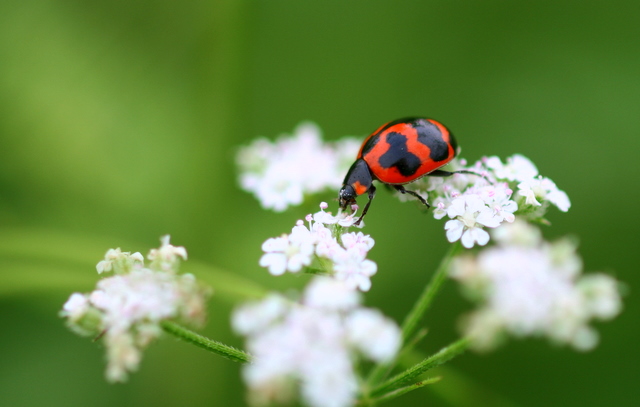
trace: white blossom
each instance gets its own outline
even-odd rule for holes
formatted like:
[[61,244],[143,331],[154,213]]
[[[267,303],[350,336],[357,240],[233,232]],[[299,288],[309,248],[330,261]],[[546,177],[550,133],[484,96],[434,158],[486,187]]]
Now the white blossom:
[[352,288],[357,288],[364,292],[369,291],[371,284],[370,277],[376,273],[377,269],[377,265],[372,261],[365,258],[366,252],[363,252],[356,247],[342,250],[335,254],[333,258],[334,264],[333,268],[335,272],[335,276],[339,281],[344,281],[346,285]]
[[129,372],[136,371],[142,357],[142,353],[138,346],[135,345],[133,336],[126,334],[120,333],[118,334],[107,334],[105,340],[108,364],[107,363],[106,377],[109,382],[118,382],[126,380]]
[[362,221],[357,225],[353,225],[359,218],[355,215],[359,207],[356,205],[352,205],[351,212],[345,212],[339,211],[337,215],[333,216],[330,212],[323,211],[329,206],[326,202],[321,202],[320,206],[321,210],[312,215],[312,221],[326,225],[338,225],[346,228],[354,226],[360,228],[364,228],[364,221]]
[[170,235],[166,235],[161,238],[161,247],[157,249],[152,249],[147,257],[152,263],[152,267],[157,266],[160,270],[167,271],[171,271],[176,268],[180,258],[187,261],[187,253],[185,248],[180,246],[174,246],[170,244]]
[[525,198],[525,202],[529,205],[538,206],[543,206],[538,200],[546,200],[555,205],[559,209],[564,212],[567,212],[570,207],[570,202],[566,193],[558,189],[556,185],[550,179],[543,177],[537,177],[521,182],[517,185],[519,194]]
[[300,271],[305,267],[313,266],[315,261],[320,269],[331,274],[351,288],[367,292],[371,286],[371,277],[377,272],[377,265],[366,257],[369,251],[376,244],[371,237],[360,232],[353,232],[341,233],[347,225],[352,225],[355,214],[346,215],[341,213],[336,216],[324,211],[328,205],[322,201],[320,205],[320,211],[306,216],[308,227],[302,221],[298,221],[289,235],[285,234],[279,237],[267,239],[261,247],[264,253],[259,262],[260,266],[267,268],[272,275],[281,275],[287,271],[295,273]]
[[385,317],[379,311],[368,309],[358,309],[351,313],[348,317],[346,324],[348,328],[348,338],[350,343],[357,348],[371,359],[378,362],[388,362],[392,360],[401,345],[401,337],[398,333],[398,328],[394,323]]
[[105,255],[104,260],[100,261],[96,266],[96,270],[100,274],[104,272],[108,272],[113,270],[116,274],[124,273],[128,272],[134,268],[140,266],[144,261],[142,254],[138,252],[132,254],[129,252],[122,252],[120,248],[109,249]]
[[353,232],[342,234],[341,240],[346,250],[353,249],[362,253],[365,254],[374,246],[375,242],[370,235],[365,235],[361,232]]
[[510,181],[523,181],[531,179],[538,175],[538,169],[529,159],[520,154],[516,154],[506,159],[506,164],[503,164],[499,158],[495,156],[485,158],[483,161],[487,168],[491,169],[497,179],[502,179]]
[[471,248],[475,244],[484,245],[488,243],[489,239],[489,235],[482,227],[496,227],[500,224],[501,220],[483,201],[478,195],[464,195],[454,199],[447,210],[447,214],[451,219],[445,225],[447,238],[451,243],[460,240],[464,247]]
[[[474,341],[475,348],[488,349],[495,347],[505,333],[520,337],[527,336],[546,336],[555,342],[571,344],[575,349],[588,350],[597,344],[597,333],[587,324],[593,318],[610,319],[620,311],[621,304],[615,280],[602,274],[581,275],[582,263],[575,251],[575,246],[566,239],[552,244],[542,241],[536,228],[523,222],[517,222],[512,225],[504,226],[498,236],[494,236],[499,245],[480,252],[476,258],[464,257],[455,261],[451,274],[452,278],[459,280],[472,297],[480,300],[480,307],[467,317],[466,332]],[[531,235],[528,239],[521,237],[527,232]]]
[[301,222],[292,229],[292,234],[269,239],[263,243],[262,249],[265,253],[261,258],[259,264],[263,267],[267,267],[269,271],[272,275],[281,275],[286,271],[295,272],[299,272],[303,266],[307,266],[311,263],[315,248],[314,245],[316,239],[309,230],[304,227]]
[[304,304],[312,308],[340,311],[347,311],[356,307],[360,304],[361,298],[358,292],[354,290],[347,285],[335,279],[323,278],[316,278],[311,281],[305,293]]
[[203,323],[207,290],[200,287],[192,274],[177,274],[179,258],[186,259],[186,250],[182,247],[176,247],[169,244],[169,237],[165,236],[159,249],[153,249],[149,255],[151,262],[148,269],[144,265],[144,260],[138,252],[132,255],[119,249],[111,249],[97,267],[99,273],[113,269],[117,273],[111,277],[101,279],[93,292],[86,294],[74,293],[64,305],[60,315],[67,318],[67,325],[74,331],[82,335],[89,335],[103,339],[107,353],[106,379],[113,382],[126,380],[128,373],[136,370],[142,356],[143,349],[161,333],[160,322],[169,319],[177,319],[194,324]]
[[232,320],[233,329],[242,335],[246,335],[258,333],[273,323],[284,315],[288,310],[289,305],[287,300],[279,295],[273,294],[268,296],[262,301],[258,303],[253,303],[245,304],[237,309]]
[[[293,401],[296,394],[300,394],[305,404],[314,407],[340,407],[353,405],[358,389],[358,382],[353,363],[358,356],[363,356],[375,361],[389,361],[394,357],[400,347],[401,335],[398,326],[378,312],[360,306],[358,293],[350,289],[337,280],[324,277],[315,277],[298,303],[273,295],[262,301],[243,305],[234,313],[232,323],[236,331],[247,336],[247,349],[254,357],[254,362],[243,367],[243,377],[250,390],[250,399],[254,404],[285,403]],[[300,392],[294,391],[299,386]]]
[[[446,237],[450,242],[461,241],[464,247],[470,248],[476,245],[486,245],[490,239],[490,235],[485,228],[497,228],[506,223],[512,223],[519,217],[532,221],[546,222],[544,216],[550,204],[566,212],[570,207],[570,202],[566,193],[558,188],[550,179],[539,175],[537,167],[526,157],[517,154],[507,158],[505,164],[496,156],[484,158],[468,166],[464,159],[455,159],[450,162],[446,169],[453,172],[461,170],[468,171],[473,173],[456,173],[450,177],[424,177],[410,184],[407,188],[427,197],[432,207],[434,219],[449,218],[445,224]],[[400,200],[408,200],[407,196],[397,193]]]
[[78,293],[73,293],[65,303],[61,312],[61,316],[68,317],[70,321],[76,321],[86,314],[89,308],[90,304],[86,295]]
[[359,148],[360,142],[353,138],[346,138],[338,142],[326,143],[322,142],[321,131],[317,125],[308,122],[301,124],[294,130],[294,134],[281,136],[275,143],[262,138],[257,140],[248,146],[241,148],[236,160],[240,170],[240,184],[243,189],[254,194],[264,208],[280,212],[291,206],[300,205],[305,194],[312,194],[328,189],[337,190],[340,186],[343,178]]

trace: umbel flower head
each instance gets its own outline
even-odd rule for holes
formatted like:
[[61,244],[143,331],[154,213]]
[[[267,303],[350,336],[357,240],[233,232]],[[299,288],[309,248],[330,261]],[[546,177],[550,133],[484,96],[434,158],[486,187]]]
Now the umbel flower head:
[[254,363],[244,366],[243,375],[250,391],[250,401],[256,405],[291,402],[298,392],[306,405],[314,407],[339,407],[353,405],[358,387],[358,382],[353,361],[362,357],[378,362],[389,362],[395,355],[401,345],[401,333],[396,324],[377,311],[360,306],[359,293],[340,281],[325,277],[315,277],[306,289],[301,299],[296,302],[275,294],[261,301],[247,304],[239,308],[233,315],[232,323],[235,331],[247,337],[247,349],[254,357]]
[[236,159],[240,172],[240,184],[243,189],[254,194],[264,208],[279,212],[302,203],[304,195],[316,193],[327,189],[337,190],[361,143],[356,138],[348,138],[332,143],[323,143],[319,126],[306,121],[295,128],[293,135],[284,135],[274,142],[261,138],[240,149]]
[[[336,217],[324,211],[329,206],[323,201],[320,205],[321,210],[313,215],[306,215],[307,225],[300,219],[292,229],[291,233],[267,240],[262,244],[262,249],[265,253],[260,260],[260,265],[267,268],[272,275],[280,275],[287,271],[294,273],[300,272],[304,267],[314,267],[329,272],[337,279],[344,282],[348,287],[368,291],[371,286],[370,277],[376,273],[377,265],[372,261],[366,258],[368,251],[374,246],[374,241],[369,235],[365,235],[361,232],[346,232],[345,228],[353,226],[356,218],[354,214],[339,213]],[[363,226],[362,222],[359,227]]]
[[518,221],[495,230],[493,237],[497,244],[480,252],[476,257],[464,256],[454,261],[450,276],[459,281],[468,295],[480,304],[478,309],[467,316],[464,326],[466,334],[470,336],[476,349],[487,350],[497,346],[506,333],[517,337],[532,336],[546,336],[555,343],[568,344],[579,350],[587,350],[594,347],[598,340],[597,332],[587,324],[593,319],[609,320],[620,312],[621,303],[616,280],[604,274],[594,273],[582,276],[582,261],[576,253],[576,246],[570,240],[562,240],[552,243],[544,242],[537,228],[523,221]]
[[[411,184],[411,189],[428,196],[428,200],[434,208],[433,214],[436,219],[449,218],[445,225],[447,239],[451,242],[460,241],[464,247],[471,248],[475,245],[486,245],[491,238],[485,228],[496,228],[504,223],[511,223],[518,217],[532,222],[549,223],[543,218],[551,204],[565,213],[570,207],[570,202],[566,193],[558,189],[554,182],[540,175],[535,165],[524,156],[517,154],[508,158],[505,164],[496,156],[484,158],[467,167],[464,159],[454,159],[449,165],[451,171],[465,170],[476,174],[457,173],[447,178],[425,177]],[[406,196],[398,194],[399,199],[406,200]]]
[[140,253],[123,252],[119,249],[110,249],[96,267],[99,273],[114,271],[115,275],[99,281],[95,290],[89,294],[74,293],[64,305],[60,315],[66,318],[68,327],[82,336],[100,337],[104,342],[107,352],[107,365],[106,376],[108,380],[114,382],[126,380],[128,372],[136,370],[140,362],[143,349],[161,333],[160,322],[171,318],[194,324],[201,324],[205,318],[207,290],[199,286],[192,274],[178,274],[179,258],[186,259],[187,255],[185,248],[173,246],[169,242],[169,236],[164,236],[160,248],[151,250],[148,257],[151,262],[147,269],[144,265],[144,259]]

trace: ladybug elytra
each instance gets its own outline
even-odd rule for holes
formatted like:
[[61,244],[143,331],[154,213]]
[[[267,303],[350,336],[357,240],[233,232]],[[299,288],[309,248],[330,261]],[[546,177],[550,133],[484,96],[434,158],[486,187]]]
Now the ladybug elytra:
[[368,192],[368,200],[359,219],[354,224],[359,224],[364,217],[375,195],[376,189],[372,182],[375,180],[392,187],[401,193],[413,195],[426,206],[431,207],[424,198],[414,191],[406,190],[403,185],[427,175],[444,177],[459,173],[475,173],[465,170],[453,172],[438,170],[456,156],[457,144],[453,135],[444,125],[432,119],[411,117],[395,120],[383,125],[365,139],[355,161],[347,173],[339,194],[339,203],[341,210],[356,203],[356,197]]

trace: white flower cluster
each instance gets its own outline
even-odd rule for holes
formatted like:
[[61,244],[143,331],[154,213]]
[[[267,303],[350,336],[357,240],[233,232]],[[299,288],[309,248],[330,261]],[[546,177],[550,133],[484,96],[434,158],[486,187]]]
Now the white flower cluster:
[[292,228],[292,232],[275,238],[270,238],[263,243],[262,249],[265,253],[260,260],[260,265],[267,268],[272,275],[281,275],[286,271],[296,273],[306,266],[313,266],[314,260],[319,261],[328,260],[331,264],[335,278],[344,282],[348,287],[368,291],[371,286],[370,277],[376,273],[378,267],[373,261],[366,259],[367,253],[374,246],[374,241],[369,235],[365,235],[361,232],[342,233],[343,227],[352,226],[355,220],[355,214],[340,213],[335,217],[324,211],[328,205],[324,202],[320,204],[321,210],[313,215],[307,215],[308,226],[301,220]]
[[354,367],[355,357],[359,355],[378,362],[388,362],[395,356],[401,344],[401,333],[397,325],[377,311],[361,307],[359,294],[338,280],[324,277],[315,277],[298,303],[274,294],[259,302],[244,305],[234,313],[232,322],[235,331],[248,337],[247,342],[248,351],[255,356],[255,362],[244,367],[243,373],[250,390],[250,401],[255,405],[265,405],[291,402],[296,394],[296,386],[301,385],[300,393],[306,404],[315,407],[339,407],[353,405],[358,389],[358,382]]
[[567,343],[580,350],[589,350],[597,344],[597,332],[587,325],[591,319],[611,319],[620,312],[621,303],[616,280],[604,274],[581,275],[582,263],[574,244],[567,240],[550,243],[543,241],[538,229],[523,221],[518,221],[495,230],[493,237],[499,245],[481,251],[476,257],[466,256],[455,259],[450,276],[461,282],[467,294],[481,303],[480,308],[468,316],[465,326],[466,333],[472,338],[474,346],[481,350],[494,348],[506,333],[516,336],[545,336],[557,343]]
[[303,200],[304,195],[316,193],[329,188],[337,191],[360,146],[360,141],[355,138],[348,138],[332,143],[323,143],[320,130],[317,125],[307,122],[299,125],[292,136],[283,135],[275,143],[261,137],[248,146],[241,148],[236,159],[240,172],[240,184],[243,189],[254,194],[264,208],[280,212],[291,206],[299,205]]
[[[428,194],[430,203],[434,206],[434,215],[435,219],[449,218],[445,225],[447,239],[451,242],[460,241],[465,248],[472,248],[475,244],[486,245],[490,237],[485,228],[496,228],[504,222],[512,223],[518,215],[532,221],[546,222],[543,217],[550,204],[557,206],[561,211],[567,211],[571,205],[566,193],[558,189],[551,179],[540,176],[534,164],[523,155],[513,155],[504,163],[496,156],[485,158],[468,167],[464,167],[464,160],[454,160],[450,163],[451,171],[466,170],[476,174],[455,174],[449,178],[433,177],[425,177],[411,184],[410,189],[422,194]],[[398,194],[401,199],[406,200],[406,195]]]
[[186,259],[187,255],[184,247],[177,247],[169,244],[169,236],[165,236],[159,249],[153,249],[147,257],[151,262],[148,269],[144,267],[144,259],[140,253],[123,252],[119,249],[110,249],[96,268],[99,273],[113,270],[116,275],[100,280],[95,290],[89,294],[74,293],[64,305],[60,314],[67,319],[68,326],[77,333],[85,336],[102,337],[106,346],[108,363],[106,373],[107,379],[112,382],[126,380],[128,372],[135,371],[141,359],[142,350],[161,333],[160,321],[176,318],[184,321],[199,324],[204,322],[206,291],[198,285],[192,274],[177,274],[180,258]]

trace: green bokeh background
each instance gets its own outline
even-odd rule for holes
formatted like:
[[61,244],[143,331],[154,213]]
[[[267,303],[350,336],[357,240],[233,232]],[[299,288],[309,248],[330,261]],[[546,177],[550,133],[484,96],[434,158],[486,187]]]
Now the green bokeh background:
[[[586,271],[607,271],[626,283],[625,311],[613,322],[597,324],[602,344],[587,354],[549,345],[545,340],[515,340],[490,355],[467,354],[450,364],[442,382],[413,393],[388,405],[473,406],[495,405],[562,406],[640,405],[638,344],[640,340],[638,284],[639,201],[640,12],[635,1],[588,2],[568,1],[513,2],[381,1],[91,1],[0,1],[0,322],[0,406],[244,405],[244,395],[238,365],[167,337],[146,351],[140,370],[123,386],[104,382],[103,348],[66,330],[56,313],[72,291],[90,291],[97,280],[93,267],[109,247],[145,252],[156,245],[161,234],[171,233],[173,243],[186,246],[191,260],[183,266],[216,286],[216,274],[198,264],[223,269],[268,288],[302,287],[308,278],[271,277],[257,265],[262,241],[285,232],[322,199],[336,207],[335,192],[310,199],[308,205],[280,214],[263,211],[253,197],[239,190],[233,161],[236,148],[259,135],[274,138],[304,120],[317,121],[328,139],[367,134],[389,119],[422,114],[445,122],[455,133],[468,160],[488,155],[524,154],[569,194],[573,205],[568,214],[550,211],[549,239],[572,233],[579,238]],[[401,321],[447,248],[442,224],[410,204],[401,204],[382,190],[368,216],[367,230],[377,242],[370,256],[380,267],[365,302]],[[431,353],[457,338],[456,319],[470,306],[448,282],[425,322],[430,331],[420,350]],[[228,328],[232,300],[223,293],[213,298],[205,335],[238,346],[243,344]]]

